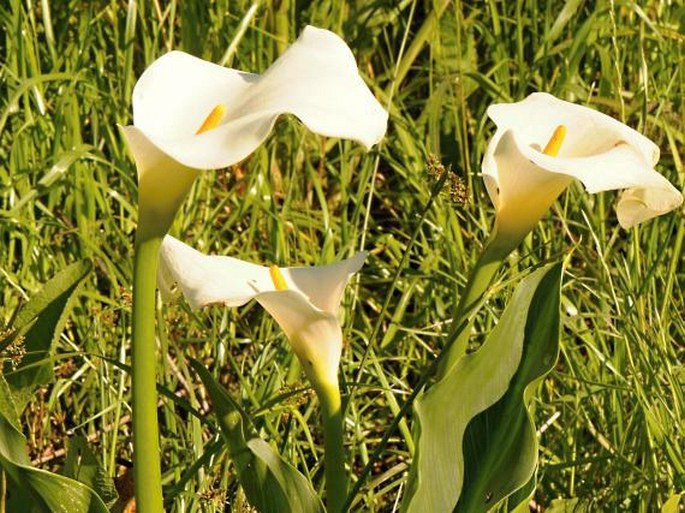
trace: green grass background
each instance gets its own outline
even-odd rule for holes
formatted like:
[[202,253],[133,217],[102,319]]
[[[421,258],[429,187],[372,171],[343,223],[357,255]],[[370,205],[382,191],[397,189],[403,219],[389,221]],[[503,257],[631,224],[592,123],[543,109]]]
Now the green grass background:
[[[130,340],[130,290],[136,211],[136,170],[116,125],[131,123],[130,95],[136,80],[148,64],[168,50],[179,49],[247,71],[262,72],[308,23],[336,31],[348,42],[370,87],[391,113],[387,138],[369,154],[353,143],[314,137],[293,118],[282,119],[265,145],[238,166],[202,174],[171,231],[200,250],[263,262],[293,265],[326,263],[362,248],[372,252],[345,300],[346,346],[343,358],[344,393],[350,401],[346,426],[349,461],[357,476],[366,465],[371,469],[353,508],[360,511],[393,511],[401,495],[413,449],[408,423],[402,423],[384,450],[374,453],[391,420],[442,344],[461,289],[493,222],[493,210],[477,173],[493,125],[484,114],[490,103],[517,100],[538,89],[606,112],[652,138],[663,152],[657,169],[681,189],[685,178],[682,159],[685,125],[685,8],[673,2],[371,0],[300,2],[192,1],[4,0],[0,10],[0,319],[8,324],[17,306],[67,263],[90,256],[97,267],[57,348],[58,381],[36,396],[22,419],[35,459],[45,456],[44,468],[58,469],[66,440],[74,434],[89,435],[108,473],[115,477],[130,458],[130,383],[126,373],[97,355],[127,362]],[[576,498],[591,511],[657,511],[671,494],[685,490],[684,448],[685,316],[683,239],[685,224],[682,209],[627,232],[619,228],[614,212],[615,192],[591,196],[574,184],[510,259],[476,328],[487,333],[522,272],[543,262],[564,258],[562,357],[532,404],[542,443],[536,503],[547,508],[555,498]],[[247,407],[264,436],[319,487],[322,479],[318,407],[292,368],[290,351],[278,327],[254,305],[231,311],[217,306],[194,314],[183,302],[159,308],[160,384],[197,410],[208,409],[205,393],[186,364],[185,354],[200,358]],[[170,512],[242,511],[233,473],[210,417],[189,415],[188,408],[165,399],[160,410],[165,481]],[[426,168],[433,153],[468,184],[469,201],[458,204],[441,195],[420,223],[433,182]]]

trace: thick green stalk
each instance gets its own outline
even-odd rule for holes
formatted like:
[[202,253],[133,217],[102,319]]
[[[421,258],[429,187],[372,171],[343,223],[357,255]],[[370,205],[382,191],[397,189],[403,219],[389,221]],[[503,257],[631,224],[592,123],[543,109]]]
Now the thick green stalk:
[[473,317],[465,322],[491,284],[496,273],[511,250],[509,245],[503,246],[496,238],[496,228],[486,244],[470,275],[464,290],[461,295],[454,318],[453,325],[458,327],[459,332],[456,336],[447,338],[452,341],[447,344],[443,350],[445,354],[437,371],[437,379],[441,379],[459,360],[465,353],[469,337],[474,321]]
[[137,513],[164,513],[161,480],[161,466],[157,409],[156,372],[157,357],[155,345],[155,311],[156,277],[158,261],[158,252],[162,238],[158,236],[147,236],[139,232],[136,239],[135,252],[133,292],[132,386],[133,404],[133,453],[136,508]]
[[0,470],[0,513],[6,513],[6,493],[7,489],[6,484],[6,476],[4,470]]
[[343,423],[340,391],[337,383],[325,384],[315,384],[315,390],[320,401],[324,440],[324,458],[326,485],[326,496],[327,512],[332,513],[341,513],[347,497],[347,477],[345,469],[345,456],[343,440]]

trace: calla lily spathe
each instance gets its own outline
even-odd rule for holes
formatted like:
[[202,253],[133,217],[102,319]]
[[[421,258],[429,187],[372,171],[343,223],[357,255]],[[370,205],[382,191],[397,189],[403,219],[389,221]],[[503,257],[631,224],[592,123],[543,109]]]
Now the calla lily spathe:
[[337,315],[342,295],[349,277],[359,270],[367,254],[361,251],[349,259],[328,265],[312,267],[292,267],[273,269],[226,256],[205,255],[171,236],[165,236],[160,249],[158,282],[163,298],[168,301],[181,292],[193,309],[217,303],[235,307],[256,299],[274,318],[284,331],[310,380],[316,385],[337,385],[337,373],[343,346],[342,331]]
[[[676,208],[684,201],[681,193],[665,178],[653,169],[659,158],[659,149],[652,141],[613,118],[589,108],[564,101],[545,93],[534,93],[518,103],[491,105],[487,112],[498,128],[486,151],[482,165],[482,171],[488,193],[496,208],[495,240],[503,247],[503,253],[515,248],[541,218],[559,195],[575,179],[579,179],[590,193],[625,188],[617,204],[617,214],[620,225],[627,228]],[[553,151],[543,151],[558,127],[563,127],[565,133],[556,143]]]
[[200,170],[226,167],[244,159],[262,143],[281,114],[293,113],[311,130],[322,135],[356,140],[368,148],[379,141],[385,133],[388,116],[360,77],[354,57],[344,41],[332,32],[308,26],[297,40],[261,76],[222,67],[178,51],[173,51],[156,60],[141,76],[133,91],[133,109],[134,125],[122,128],[138,167],[140,226],[151,224],[157,234],[164,234]]

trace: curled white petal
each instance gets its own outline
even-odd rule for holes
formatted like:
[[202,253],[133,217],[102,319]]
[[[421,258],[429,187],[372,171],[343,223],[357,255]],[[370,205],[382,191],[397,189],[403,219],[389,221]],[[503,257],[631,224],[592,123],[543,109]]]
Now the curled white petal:
[[338,366],[340,361],[343,345],[342,330],[339,322],[335,314],[316,308],[302,292],[294,290],[264,292],[256,295],[256,299],[274,318],[286,334],[292,348],[299,359],[310,380],[316,383],[336,384]]
[[252,284],[267,290],[273,289],[268,268],[227,256],[206,255],[168,235],[163,240],[159,253],[158,284],[163,297],[174,297],[174,286],[178,288],[194,310],[211,304],[220,303],[230,306],[240,306],[254,298],[257,293]]
[[[158,283],[163,297],[172,298],[176,287],[180,289],[193,310],[216,302],[231,306],[239,306],[254,298],[260,293],[276,290],[270,274],[269,267],[258,265],[227,256],[206,255],[170,236],[165,236],[160,249],[159,260]],[[315,308],[336,315],[344,288],[350,276],[360,269],[366,256],[366,252],[361,252],[348,259],[328,265],[309,267],[293,267],[279,268],[289,289],[302,293]]]
[[[321,135],[353,139],[369,147],[379,141],[385,133],[388,113],[383,109],[360,77],[353,55],[343,40],[331,32],[309,26],[305,28],[299,39],[261,76],[224,68],[180,52],[170,52],[153,63],[140,78],[133,92],[134,123],[156,147],[186,166],[199,169],[221,168],[236,163],[252,153],[267,136],[279,115],[287,113],[294,114],[311,130]],[[227,112],[217,128],[195,135],[204,120],[216,105],[224,105]]]
[[316,307],[324,311],[334,313],[338,310],[344,289],[350,277],[362,268],[367,252],[358,252],[351,258],[327,265],[312,267],[291,267],[282,269],[283,274],[290,287],[303,292]]
[[619,142],[623,142],[635,148],[649,164],[655,165],[659,158],[659,149],[651,140],[615,119],[593,109],[559,99],[547,93],[538,92],[530,95],[521,102],[491,105],[486,113],[495,123],[500,133],[509,130],[514,130],[518,141],[523,145],[543,148],[558,125],[565,125],[568,129],[558,157],[580,157],[600,154],[612,148]]
[[185,198],[197,175],[198,171],[181,164],[153,145],[143,133],[135,127],[129,126],[120,128],[127,140],[129,149],[135,160],[138,176],[139,227],[158,233],[165,233],[172,222],[176,212]]
[[565,175],[549,172],[532,161],[521,150],[512,131],[508,130],[500,137],[497,145],[493,147],[490,155],[486,156],[482,166],[485,183],[496,208],[496,228],[498,238],[502,239],[501,244],[506,246],[506,251],[513,249],[544,215],[555,200],[573,179]]

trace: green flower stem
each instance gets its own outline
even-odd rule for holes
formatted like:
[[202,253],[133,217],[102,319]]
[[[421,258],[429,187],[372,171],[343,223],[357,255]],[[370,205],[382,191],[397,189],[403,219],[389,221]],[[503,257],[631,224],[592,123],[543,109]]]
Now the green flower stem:
[[447,374],[465,353],[470,333],[473,326],[474,318],[470,318],[468,322],[464,322],[476,306],[491,284],[496,273],[506,257],[512,251],[510,244],[503,245],[497,238],[495,229],[485,246],[469,277],[465,288],[461,295],[454,320],[453,325],[458,327],[459,333],[448,338],[449,342],[443,350],[445,354],[438,368],[436,378],[440,379]]
[[324,440],[324,458],[326,485],[326,494],[327,512],[332,513],[341,513],[347,497],[347,477],[345,469],[345,456],[343,440],[343,423],[340,391],[337,383],[314,384],[321,408]]
[[6,481],[6,476],[4,470],[0,470],[0,513],[6,513],[6,494],[7,490]]
[[132,383],[133,407],[133,451],[136,509],[138,513],[164,513],[161,480],[161,466],[157,409],[156,372],[157,358],[155,346],[155,316],[156,278],[159,248],[162,240],[162,236],[146,236],[139,231],[136,238],[135,251],[133,294]]

